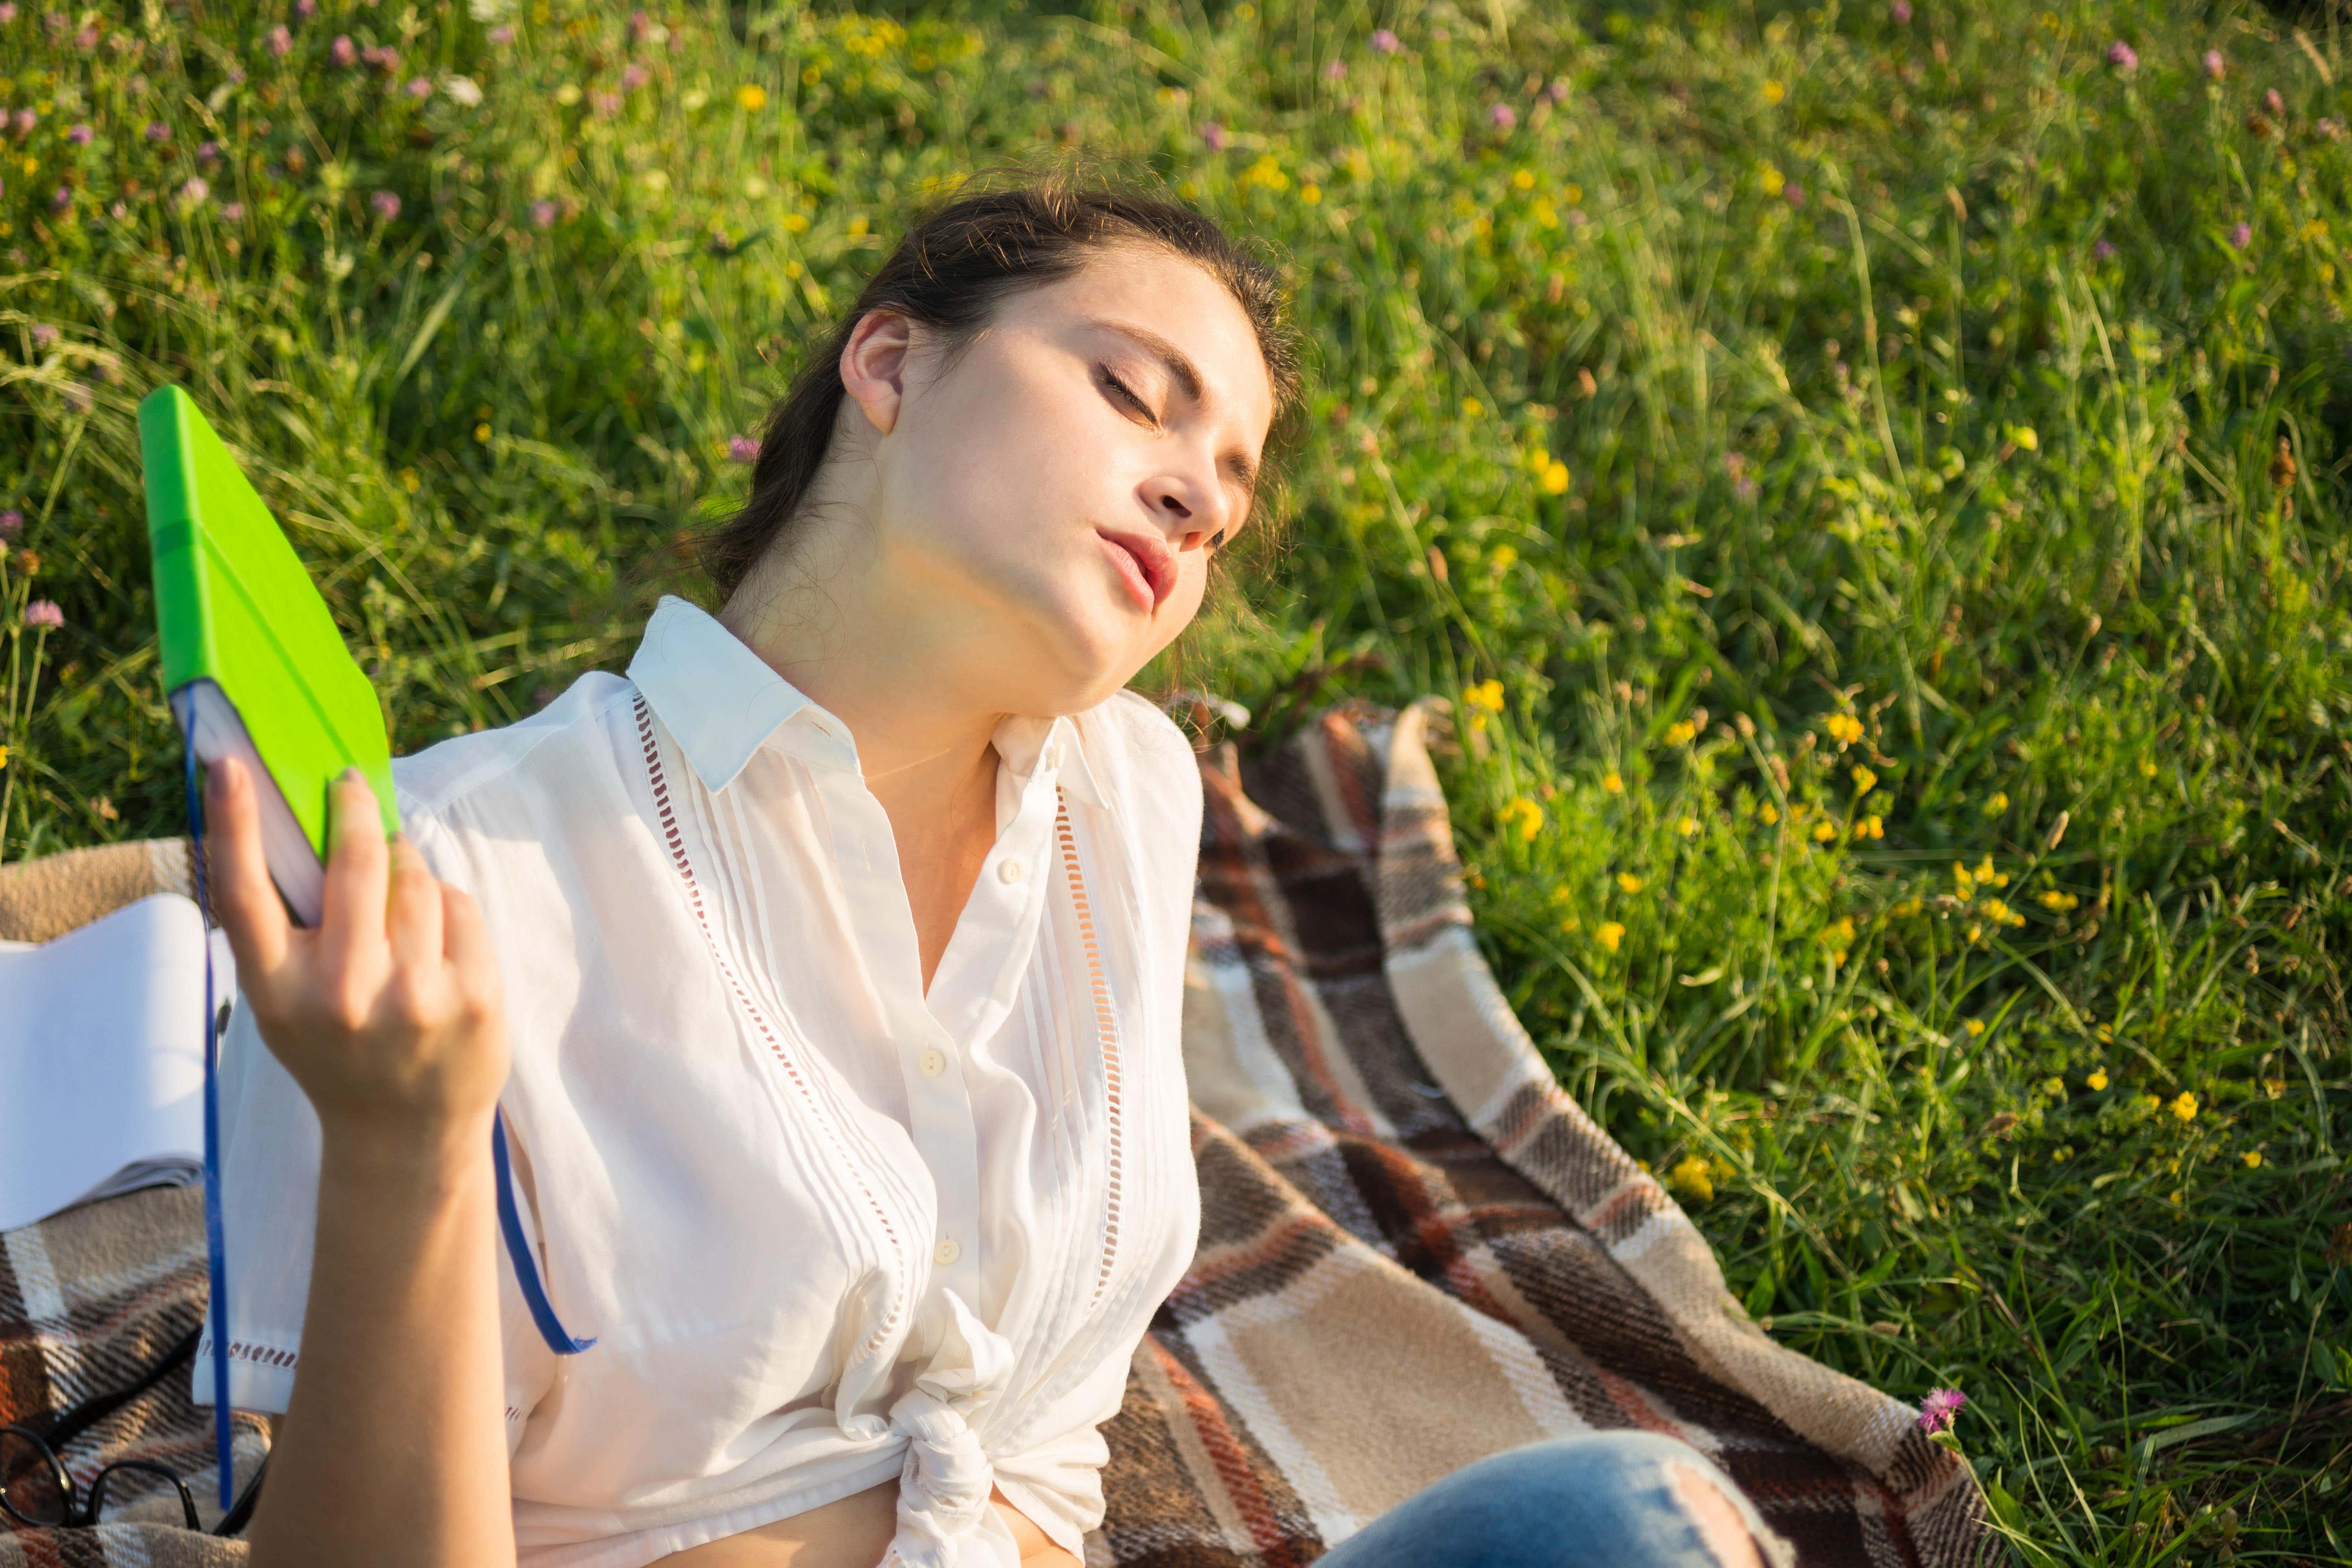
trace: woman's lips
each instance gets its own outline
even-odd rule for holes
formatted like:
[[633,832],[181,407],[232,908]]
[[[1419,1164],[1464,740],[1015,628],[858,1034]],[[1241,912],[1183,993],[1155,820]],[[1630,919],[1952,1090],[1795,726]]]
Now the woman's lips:
[[1175,574],[1173,556],[1166,546],[1141,534],[1098,532],[1097,536],[1137,606],[1148,614],[1153,612],[1172,589]]

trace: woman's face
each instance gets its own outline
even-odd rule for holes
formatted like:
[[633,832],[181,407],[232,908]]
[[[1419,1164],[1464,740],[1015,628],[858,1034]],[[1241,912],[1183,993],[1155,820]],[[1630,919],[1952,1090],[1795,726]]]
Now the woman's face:
[[881,593],[866,607],[906,623],[908,636],[962,650],[951,677],[988,686],[1005,710],[1055,714],[1092,707],[1125,683],[1192,620],[1203,595],[1211,556],[1249,524],[1253,484],[1274,410],[1271,383],[1251,321],[1227,289],[1199,265],[1153,247],[1106,251],[1071,278],[1011,295],[961,355],[943,370],[938,342],[895,315],[870,311],[855,331],[841,362],[857,463],[872,465],[859,484],[876,521]]

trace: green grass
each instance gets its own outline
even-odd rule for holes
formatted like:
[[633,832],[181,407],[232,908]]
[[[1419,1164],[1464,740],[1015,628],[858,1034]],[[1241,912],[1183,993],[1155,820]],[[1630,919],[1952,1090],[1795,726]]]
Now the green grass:
[[[1295,471],[1295,547],[1193,638],[1185,672],[1280,724],[1339,695],[1454,701],[1446,771],[1489,952],[1561,1079],[1682,1194],[1750,1310],[1781,1340],[1908,1399],[1952,1384],[1971,1397],[1957,1431],[2028,1563],[2352,1562],[2352,1213],[2347,1201],[2352,710],[2347,205],[2352,48],[2324,23],[2234,4],[1869,8],[1269,5],[1147,3],[874,16],[761,5],[657,12],[641,39],[619,14],[552,0],[484,17],[447,5],[154,5],[80,45],[26,3],[0,30],[0,108],[38,117],[0,138],[0,502],[27,520],[0,581],[9,627],[0,854],[177,829],[175,739],[156,688],[131,408],[159,379],[184,381],[242,451],[331,594],[404,747],[523,715],[578,670],[622,662],[677,540],[740,498],[745,472],[724,459],[922,195],[979,163],[1069,145],[1174,187],[1282,257],[1319,361]],[[328,62],[336,34],[401,49],[396,77]],[[63,607],[46,641],[16,629],[28,594]]]

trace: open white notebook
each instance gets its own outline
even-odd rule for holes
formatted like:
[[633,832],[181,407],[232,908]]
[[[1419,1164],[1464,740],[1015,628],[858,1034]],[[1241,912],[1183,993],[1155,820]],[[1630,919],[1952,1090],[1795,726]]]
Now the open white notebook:
[[[191,1183],[201,1174],[205,927],[194,901],[176,893],[152,895],[44,944],[0,942],[0,1230],[28,1225],[71,1205],[161,1182]],[[213,931],[215,1007],[235,997],[235,970],[224,933]]]

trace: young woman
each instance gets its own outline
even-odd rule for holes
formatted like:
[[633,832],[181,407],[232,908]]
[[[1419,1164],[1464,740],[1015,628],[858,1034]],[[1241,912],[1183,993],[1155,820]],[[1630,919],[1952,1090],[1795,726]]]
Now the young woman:
[[[1124,685],[1194,616],[1217,553],[1250,527],[1266,436],[1298,397],[1297,353],[1274,276],[1194,213],[1134,195],[1050,184],[960,199],[921,216],[782,402],[763,439],[749,504],[708,550],[719,615],[665,598],[624,676],[592,673],[529,721],[444,742],[394,765],[404,836],[383,845],[363,781],[342,782],[323,923],[290,929],[262,868],[252,781],[226,765],[210,781],[215,900],[239,963],[225,1110],[234,1402],[284,1414],[252,1537],[255,1568],[528,1564],[698,1568],[1077,1568],[1131,1352],[1192,1254],[1198,1216],[1177,1026],[1202,798],[1193,756],[1173,724]],[[1332,1563],[1754,1563],[1755,1513],[1696,1452],[1652,1439],[1599,1438],[1508,1455],[1416,1499],[1332,1553]]]

